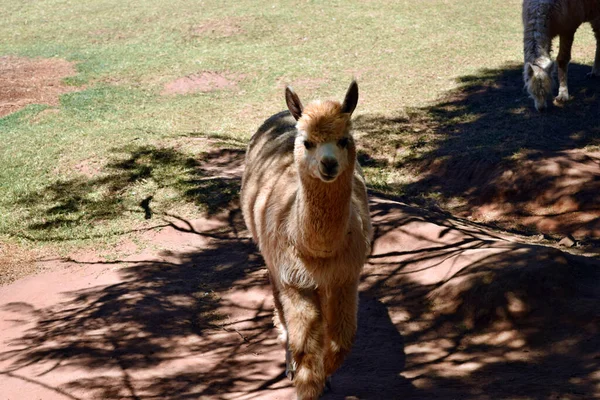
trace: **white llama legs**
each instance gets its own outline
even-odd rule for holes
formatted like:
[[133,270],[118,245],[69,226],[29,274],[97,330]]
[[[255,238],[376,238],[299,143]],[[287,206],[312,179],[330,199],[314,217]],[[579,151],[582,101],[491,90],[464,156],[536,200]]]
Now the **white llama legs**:
[[559,86],[558,96],[554,99],[559,102],[565,102],[569,100],[568,83],[568,67],[571,57],[571,51],[574,39],[574,33],[570,34],[565,34],[560,36],[559,52],[557,58],[557,63]]

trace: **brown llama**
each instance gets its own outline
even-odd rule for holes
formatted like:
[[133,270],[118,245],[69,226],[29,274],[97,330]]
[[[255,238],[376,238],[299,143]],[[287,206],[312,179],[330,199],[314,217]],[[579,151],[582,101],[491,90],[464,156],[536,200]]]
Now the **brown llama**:
[[575,33],[579,26],[586,22],[590,22],[596,38],[596,48],[594,64],[592,70],[587,76],[600,76],[600,0],[524,0],[522,12],[524,31],[524,81],[528,92],[533,99],[537,110],[541,111],[547,107],[547,100],[552,91],[552,73],[553,63],[550,56],[553,37],[559,36],[560,41],[557,62],[559,89],[555,102],[563,102],[569,100],[567,80],[568,65],[571,58],[571,51]]
[[286,347],[286,372],[295,385],[298,399],[306,400],[317,399],[324,388],[327,379],[342,363],[353,343],[357,327],[357,313],[359,276],[370,250],[372,231],[365,181],[356,158],[356,147],[351,131],[351,115],[358,102],[358,85],[352,81],[342,104],[335,101],[315,101],[304,107],[296,94],[288,87],[285,92],[288,109],[267,119],[250,140],[246,155],[246,163],[242,181],[241,202],[245,221],[266,262],[275,303],[274,322],[280,333],[279,339]]

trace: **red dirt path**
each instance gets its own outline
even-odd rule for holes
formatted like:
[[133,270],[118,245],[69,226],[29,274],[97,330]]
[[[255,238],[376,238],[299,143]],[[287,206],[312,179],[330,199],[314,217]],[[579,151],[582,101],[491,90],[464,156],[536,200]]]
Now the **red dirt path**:
[[[63,267],[0,288],[0,399],[292,399],[293,391],[284,375],[284,353],[276,342],[271,322],[272,305],[262,260],[248,238],[237,209],[212,218],[178,222],[154,235],[151,241],[162,249],[111,262],[48,260]],[[424,213],[401,203],[373,197],[371,208],[377,232],[373,253],[365,269],[360,290],[359,331],[353,352],[333,378],[334,390],[323,399],[600,399],[600,270],[597,261],[565,254],[553,248],[522,244],[512,236],[502,236],[442,215]]]

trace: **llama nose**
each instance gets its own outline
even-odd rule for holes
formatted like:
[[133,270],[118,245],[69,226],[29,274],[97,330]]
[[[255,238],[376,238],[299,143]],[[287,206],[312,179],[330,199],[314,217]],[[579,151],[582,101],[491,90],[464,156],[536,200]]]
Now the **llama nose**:
[[334,175],[337,173],[338,167],[338,163],[336,159],[334,158],[328,157],[324,157],[321,161],[321,168],[322,172],[326,175]]
[[540,102],[535,104],[536,106],[537,111],[542,112],[546,110],[547,108],[547,104],[545,100],[544,102]]

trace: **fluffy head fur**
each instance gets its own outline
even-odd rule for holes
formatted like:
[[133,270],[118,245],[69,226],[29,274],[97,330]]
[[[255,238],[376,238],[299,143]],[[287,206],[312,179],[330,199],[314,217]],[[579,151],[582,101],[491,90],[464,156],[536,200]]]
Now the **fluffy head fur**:
[[546,108],[548,99],[552,91],[552,78],[551,74],[553,65],[550,55],[552,39],[549,35],[548,28],[552,0],[524,0],[523,5],[524,49],[524,80],[527,91],[533,100],[538,111]]
[[305,134],[307,139],[319,143],[336,140],[349,133],[351,126],[350,115],[342,113],[342,107],[341,103],[334,101],[315,101],[304,108],[302,115],[298,121],[297,128],[301,133]]
[[330,101],[310,103],[304,110],[296,125],[298,132],[295,142],[294,156],[300,173],[325,182],[332,182],[349,167],[354,168],[355,151],[354,142],[350,134],[351,123],[349,114],[342,113],[342,105],[338,102]]
[[551,60],[546,58],[542,58],[538,60],[538,64],[525,63],[524,74],[525,87],[530,96],[534,100],[535,108],[539,111],[544,110],[548,104],[548,100],[552,93],[553,86],[552,71],[553,64]]

